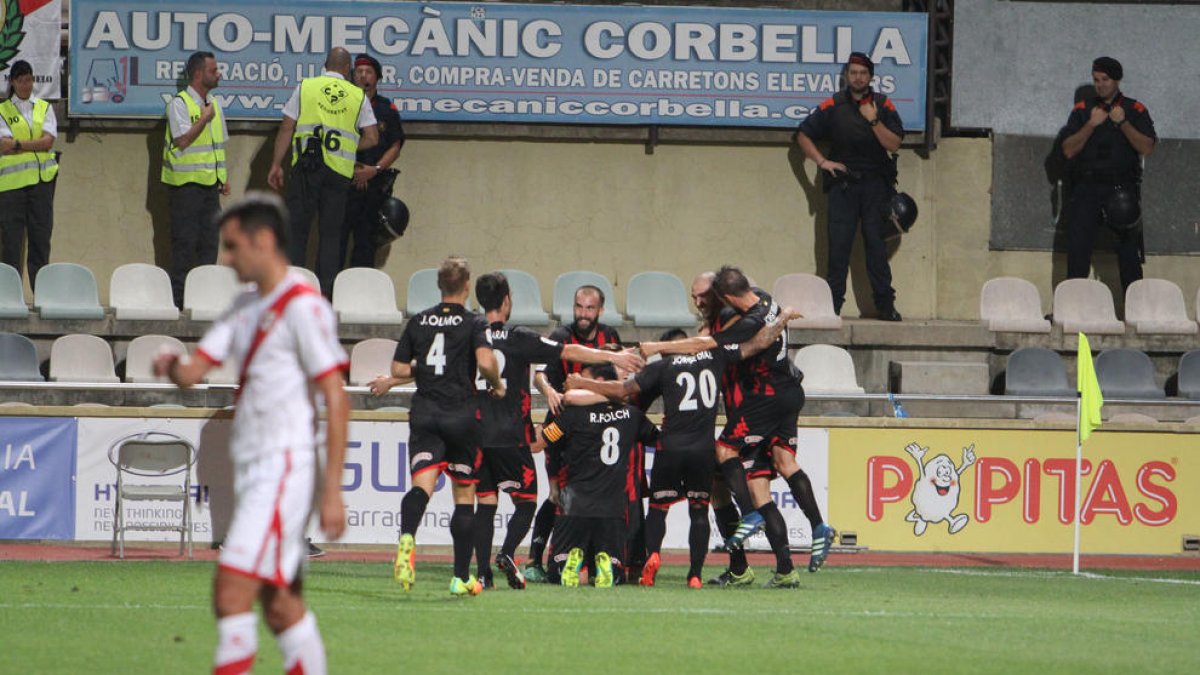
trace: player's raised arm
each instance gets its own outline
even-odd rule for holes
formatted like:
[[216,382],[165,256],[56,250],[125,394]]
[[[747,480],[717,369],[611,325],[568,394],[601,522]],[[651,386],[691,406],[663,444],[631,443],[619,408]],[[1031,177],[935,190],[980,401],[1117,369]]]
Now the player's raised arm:
[[655,354],[694,354],[716,348],[718,344],[716,340],[709,336],[697,336],[666,342],[640,342],[640,350],[643,356],[647,358]]
[[213,368],[214,363],[204,358],[192,358],[186,355],[173,352],[157,354],[153,364],[153,371],[156,376],[165,376],[178,386],[182,388],[188,388],[203,381],[208,372]]
[[760,352],[772,344],[787,328],[787,324],[792,320],[802,316],[799,312],[790,307],[782,310],[775,320],[767,324],[749,341],[740,345],[740,356],[744,359]]
[[[575,392],[589,392],[597,394],[606,399],[622,402],[630,396],[642,391],[633,376],[621,382],[595,379],[585,377],[579,374],[571,374],[567,379],[568,397]],[[572,405],[586,405],[599,401],[590,397],[586,401],[581,397],[574,399],[569,398],[568,403]]]

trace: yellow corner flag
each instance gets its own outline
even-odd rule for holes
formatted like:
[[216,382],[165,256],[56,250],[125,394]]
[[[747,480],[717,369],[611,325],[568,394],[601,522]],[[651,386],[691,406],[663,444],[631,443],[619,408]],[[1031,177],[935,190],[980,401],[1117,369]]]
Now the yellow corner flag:
[[1077,388],[1080,398],[1078,429],[1079,438],[1081,442],[1087,440],[1093,429],[1101,425],[1101,410],[1103,403],[1102,394],[1094,368],[1090,346],[1085,334],[1079,332],[1078,340]]

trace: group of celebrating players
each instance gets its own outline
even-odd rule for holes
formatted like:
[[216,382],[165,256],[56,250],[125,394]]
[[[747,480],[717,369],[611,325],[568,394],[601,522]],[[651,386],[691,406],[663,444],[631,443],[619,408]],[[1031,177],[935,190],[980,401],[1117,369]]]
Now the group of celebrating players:
[[[415,583],[416,533],[440,472],[450,477],[455,507],[450,520],[454,559],[451,595],[475,595],[492,585],[491,549],[499,491],[509,494],[515,510],[494,563],[514,590],[540,580],[578,587],[585,566],[591,583],[600,588],[628,582],[654,586],[669,507],[686,499],[690,518],[688,587],[699,589],[710,536],[710,503],[729,556],[728,568],[707,583],[725,588],[752,586],[756,580],[743,548],[744,540],[763,529],[777,562],[766,587],[795,588],[801,581],[791,557],[786,522],[772,499],[768,484],[776,474],[784,478],[812,528],[811,573],[823,566],[837,532],[822,518],[809,478],[796,462],[797,419],[803,403],[802,376],[788,358],[786,324],[798,314],[780,307],[734,266],[699,275],[692,284],[692,298],[704,321],[696,337],[674,329],[658,340],[623,349],[616,330],[599,322],[605,299],[601,288],[582,285],[574,296],[573,321],[544,337],[526,328],[507,326],[512,304],[508,282],[499,271],[479,276],[474,287],[483,318],[466,309],[471,274],[466,259],[451,256],[437,270],[442,302],[410,318],[398,342],[390,375],[376,377],[369,389],[379,396],[396,385],[415,380],[409,438],[412,486],[401,503],[401,528],[393,575],[406,591]],[[531,420],[530,368],[547,364],[534,378],[550,409],[540,429]],[[539,510],[535,454],[544,451],[550,495]],[[645,481],[644,454],[647,446],[658,446],[648,488],[650,510],[644,513]],[[515,560],[516,548],[533,527],[528,561],[522,570]],[[727,423],[714,443],[718,390],[723,396]],[[661,431],[644,413],[661,396],[664,414]]]

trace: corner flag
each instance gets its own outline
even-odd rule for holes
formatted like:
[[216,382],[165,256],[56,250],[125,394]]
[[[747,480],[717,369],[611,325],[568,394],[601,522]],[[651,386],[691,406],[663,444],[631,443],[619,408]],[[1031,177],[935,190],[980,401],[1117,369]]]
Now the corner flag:
[[1087,440],[1093,429],[1101,425],[1101,408],[1103,404],[1103,398],[1094,368],[1090,346],[1085,334],[1079,332],[1078,341],[1077,387],[1080,398],[1078,425],[1078,433],[1080,442]]

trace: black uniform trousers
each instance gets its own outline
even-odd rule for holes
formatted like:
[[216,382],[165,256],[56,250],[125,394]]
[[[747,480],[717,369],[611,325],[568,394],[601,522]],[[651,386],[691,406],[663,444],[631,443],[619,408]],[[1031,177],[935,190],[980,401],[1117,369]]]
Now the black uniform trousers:
[[[1102,207],[1106,199],[1115,190],[1115,185],[1106,183],[1082,182],[1076,184],[1067,206],[1067,278],[1087,278],[1090,272],[1092,251],[1097,233],[1103,222]],[[1122,287],[1126,289],[1143,276],[1141,261],[1142,233],[1140,229],[1115,232],[1119,271]]]
[[[342,232],[340,260],[344,262],[349,248],[349,260],[348,267],[374,267],[376,251],[373,241],[373,234],[375,227],[375,219],[385,200],[390,196],[383,189],[387,182],[387,177],[380,175],[368,182],[366,190],[359,190],[352,185],[348,194],[345,221]],[[353,247],[348,243],[353,237]]]
[[217,263],[219,236],[216,220],[220,211],[220,184],[206,186],[193,183],[188,183],[182,186],[168,186],[169,203],[171,222],[171,260],[170,279],[176,307],[183,307],[184,290],[187,274],[197,266]]
[[835,312],[839,312],[844,302],[850,258],[855,235],[860,222],[868,275],[877,309],[883,312],[894,308],[895,294],[884,235],[884,221],[883,208],[892,192],[887,180],[881,176],[867,175],[856,181],[842,181],[832,186],[828,193],[828,270],[826,278],[831,290]]
[[20,272],[22,268],[22,244],[28,235],[27,261],[30,286],[34,287],[38,271],[48,263],[53,225],[53,203],[57,179],[11,190],[0,191],[0,245],[3,249],[2,261]]
[[351,180],[337,173],[324,164],[309,164],[302,160],[293,167],[288,185],[286,204],[290,214],[291,226],[291,240],[289,246],[289,256],[293,265],[305,266],[309,234],[314,216],[318,219],[318,242],[315,272],[324,295],[331,298],[334,279],[341,270],[341,241],[348,193],[351,188]]

